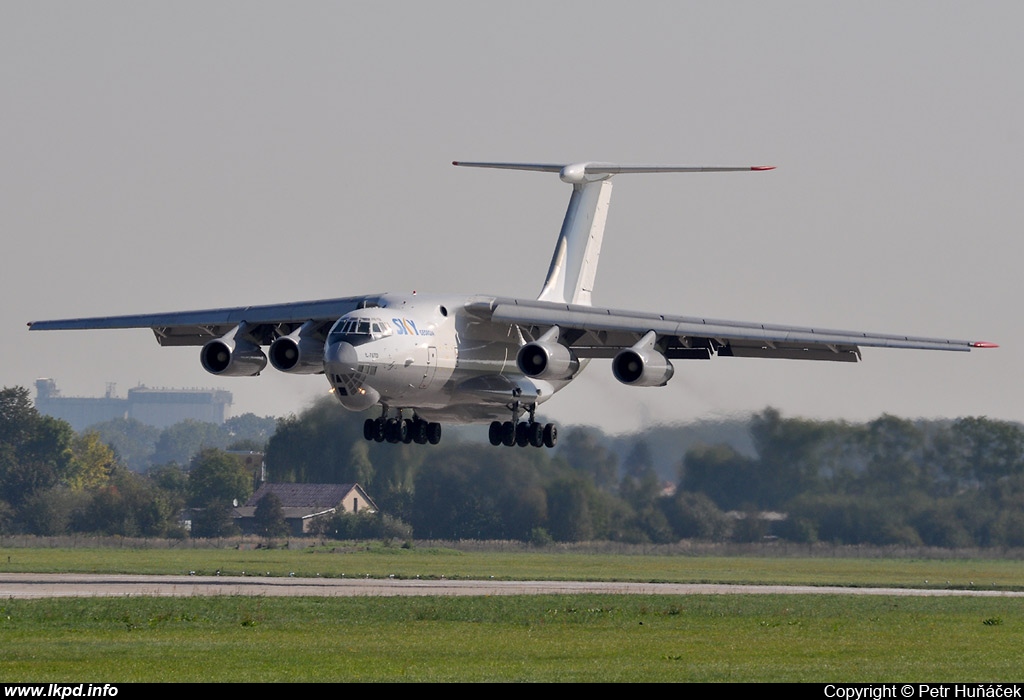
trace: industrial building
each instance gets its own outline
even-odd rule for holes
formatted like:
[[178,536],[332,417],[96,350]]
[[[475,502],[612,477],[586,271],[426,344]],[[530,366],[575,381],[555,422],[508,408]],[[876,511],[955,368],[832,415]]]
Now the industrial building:
[[134,419],[144,424],[163,429],[184,420],[192,420],[222,425],[228,416],[228,410],[233,398],[230,391],[213,389],[156,389],[140,386],[129,389],[126,398],[117,397],[114,384],[108,384],[105,397],[63,397],[53,379],[43,378],[35,381],[36,391],[35,407],[40,413],[67,421],[78,432],[92,425],[118,418]]

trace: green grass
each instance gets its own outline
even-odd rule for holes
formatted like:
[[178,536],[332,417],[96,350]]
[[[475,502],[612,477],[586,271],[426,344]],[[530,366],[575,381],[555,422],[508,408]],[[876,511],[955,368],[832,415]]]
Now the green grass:
[[588,595],[455,598],[314,598],[80,599],[8,601],[0,605],[0,677],[7,681],[66,682],[195,681],[815,681],[1019,681],[1020,649],[1024,647],[1024,600],[818,596],[614,596]]
[[[995,682],[1020,680],[1020,649],[1024,648],[1024,598],[761,595],[672,596],[566,595],[397,598],[139,597],[0,601],[0,679],[10,682],[265,681],[619,681]],[[590,554],[543,551],[462,552],[451,549],[408,549],[340,544],[303,550],[180,549],[0,549],[0,571],[179,574],[184,572],[238,574],[298,575],[497,579],[600,580],[1021,589],[1024,585],[1024,562],[996,560],[686,556]]]
[[452,579],[627,581],[697,583],[745,583],[1013,590],[1024,590],[1024,561],[991,559],[900,559],[821,557],[690,556],[565,553],[541,550],[497,551],[460,551],[442,548],[418,549],[337,543],[303,549],[240,549],[233,547],[215,549],[27,548],[0,548],[0,572],[184,574],[193,571],[199,574],[246,575],[299,576]]

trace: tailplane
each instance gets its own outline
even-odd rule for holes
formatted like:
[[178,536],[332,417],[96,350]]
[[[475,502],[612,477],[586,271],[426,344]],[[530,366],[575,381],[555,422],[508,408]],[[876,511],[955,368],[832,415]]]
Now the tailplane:
[[544,301],[590,305],[610,200],[612,185],[610,179],[613,175],[627,173],[694,172],[719,172],[771,170],[774,166],[722,167],[668,166],[650,165],[619,165],[607,163],[546,164],[454,161],[453,165],[461,166],[551,172],[558,172],[562,181],[574,186],[546,279],[538,299]]

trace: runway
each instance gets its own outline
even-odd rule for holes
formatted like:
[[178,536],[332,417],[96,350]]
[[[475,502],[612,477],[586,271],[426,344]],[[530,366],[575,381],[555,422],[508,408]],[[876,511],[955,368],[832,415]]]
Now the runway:
[[366,596],[480,596],[560,594],[699,595],[752,594],[808,594],[909,596],[1024,597],[1024,592],[1015,591],[839,587],[835,586],[801,586],[608,582],[555,581],[507,581],[433,580],[216,576],[0,573],[0,599],[24,599],[66,597],[119,597],[262,596],[315,596],[323,597]]

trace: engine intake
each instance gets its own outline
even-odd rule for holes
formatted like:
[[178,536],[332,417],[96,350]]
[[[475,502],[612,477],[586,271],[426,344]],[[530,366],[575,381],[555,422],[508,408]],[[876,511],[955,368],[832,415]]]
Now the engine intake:
[[519,351],[516,359],[518,368],[527,376],[539,379],[569,379],[579,371],[580,364],[574,353],[567,347],[557,342],[559,328],[555,326],[537,340],[526,344]]
[[655,333],[651,331],[632,347],[619,352],[612,361],[612,369],[614,377],[621,383],[632,386],[665,386],[674,374],[674,368],[670,361],[660,352],[653,347],[657,339]]
[[276,369],[282,372],[296,374],[318,374],[324,372],[324,342],[302,335],[303,329],[299,329],[291,334],[277,338],[270,346],[268,351],[270,364]]
[[209,341],[203,347],[200,354],[201,363],[205,370],[212,374],[222,376],[256,376],[267,366],[267,358],[256,343],[246,340],[235,340],[241,326],[223,337]]

